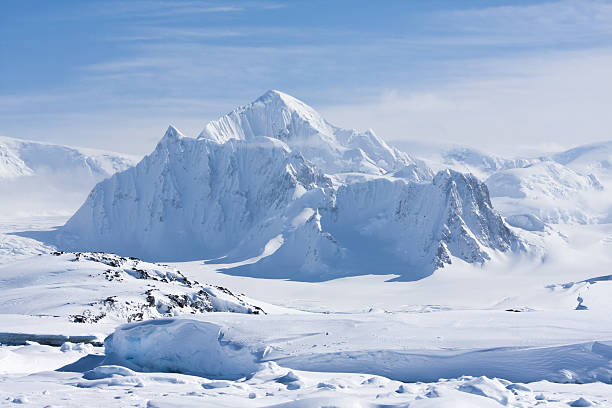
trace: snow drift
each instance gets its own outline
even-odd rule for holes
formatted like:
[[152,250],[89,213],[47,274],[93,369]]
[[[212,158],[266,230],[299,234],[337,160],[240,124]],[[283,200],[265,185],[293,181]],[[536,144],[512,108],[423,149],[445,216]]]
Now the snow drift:
[[[161,319],[125,325],[118,328],[105,341],[106,364],[117,364],[139,371],[175,372],[219,379],[236,379],[250,375],[259,370],[268,362],[296,370],[319,372],[368,373],[406,382],[435,381],[441,378],[455,378],[463,375],[495,377],[517,382],[530,382],[544,380],[563,383],[612,382],[612,347],[609,342],[592,342],[559,346],[542,346],[446,348],[409,349],[409,341],[397,339],[380,343],[381,337],[389,340],[390,333],[375,335],[365,331],[374,329],[358,316],[346,315],[343,320],[322,322],[324,326],[311,326],[317,319],[311,320],[308,326],[302,326],[309,318],[295,319],[296,326],[287,325],[287,318],[271,315],[246,320],[237,315],[238,319],[229,318],[225,322],[222,316],[212,321],[185,319]],[[299,381],[295,374],[276,379],[280,383],[286,384]],[[336,324],[349,323],[350,331],[339,331]],[[391,327],[390,331],[401,332],[401,328]],[[448,332],[449,337],[458,335]]]
[[118,328],[115,332],[105,339],[105,350],[106,358],[103,364],[116,364],[140,371],[165,372],[176,372],[201,376],[209,378],[234,380],[250,375],[260,368],[258,361],[263,353],[231,339],[225,339],[223,329],[216,324],[189,320],[155,319],[139,324],[125,325]]

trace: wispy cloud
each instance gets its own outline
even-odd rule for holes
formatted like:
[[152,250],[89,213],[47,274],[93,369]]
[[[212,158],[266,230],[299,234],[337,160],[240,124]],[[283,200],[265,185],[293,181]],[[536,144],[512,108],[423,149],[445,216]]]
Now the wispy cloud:
[[248,10],[257,9],[269,10],[283,7],[284,5],[276,2],[258,1],[250,1],[229,3],[225,1],[169,1],[159,0],[127,1],[120,0],[116,1],[109,1],[101,3],[91,3],[79,8],[73,15],[63,15],[67,18],[90,16],[119,17],[123,19],[127,19],[136,17],[153,19],[162,18],[168,19],[188,15],[192,15],[216,13],[230,13],[243,12]]
[[586,142],[612,139],[612,117],[607,113],[611,100],[612,84],[609,80],[608,66],[612,66],[612,48],[586,51],[539,54],[510,59],[499,58],[479,62],[479,68],[472,64],[471,69],[478,69],[478,74],[469,80],[430,86],[427,91],[413,91],[409,89],[391,88],[381,92],[378,98],[358,103],[348,103],[325,107],[323,111],[329,119],[345,126],[371,127],[383,137],[398,142],[413,141],[431,143],[465,144],[504,154],[514,154],[537,149],[552,150],[571,147]]
[[[146,0],[137,2],[88,3],[58,17],[73,19],[78,28],[90,21],[103,21],[113,28],[93,40],[104,51],[81,58],[70,68],[70,78],[42,88],[0,99],[0,130],[9,135],[40,133],[61,138],[79,138],[88,133],[96,147],[114,149],[113,142],[121,142],[126,151],[146,153],[169,122],[175,123],[189,134],[196,134],[206,122],[271,88],[281,89],[309,102],[341,125],[362,128],[372,127],[383,137],[396,140],[422,138],[504,147],[505,141],[571,145],[579,132],[586,141],[612,137],[609,117],[604,108],[612,103],[608,69],[612,64],[612,11],[611,2],[587,0],[569,0],[467,9],[464,2],[453,4],[453,9],[426,11],[415,24],[390,28],[374,24],[356,24],[348,18],[320,24],[306,18],[293,24],[301,3],[266,1],[243,2]],[[326,6],[325,13],[334,13],[334,6]],[[128,131],[130,138],[113,138]]]
[[457,35],[483,39],[501,44],[532,45],[557,45],[583,43],[587,41],[597,40],[612,34],[612,6],[610,2],[594,0],[564,0],[522,5],[508,5],[437,12],[438,24]]

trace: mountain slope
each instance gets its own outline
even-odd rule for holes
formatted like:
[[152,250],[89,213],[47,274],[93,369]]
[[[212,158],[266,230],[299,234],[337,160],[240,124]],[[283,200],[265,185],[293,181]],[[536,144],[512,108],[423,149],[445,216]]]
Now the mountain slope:
[[486,186],[473,177],[446,170],[431,178],[432,172],[421,162],[390,148],[371,132],[362,133],[334,128],[311,108],[289,96],[272,90],[253,103],[209,124],[199,139],[187,138],[171,126],[154,151],[137,165],[98,184],[83,205],[59,233],[58,242],[61,248],[114,252],[158,260],[221,259],[216,262],[238,262],[229,273],[304,280],[320,280],[362,273],[398,274],[404,279],[416,279],[426,276],[456,257],[470,263],[481,263],[489,259],[492,251],[520,250],[523,246],[492,207]]
[[98,182],[118,171],[124,170],[136,163],[138,159],[127,155],[90,149],[77,148],[5,137],[0,137],[0,194],[4,199],[0,201],[0,211],[5,216],[64,214],[69,214],[75,211],[86,197],[89,190]]
[[103,179],[132,165],[137,161],[137,157],[94,149],[78,148],[41,142],[29,141],[6,137],[0,137],[0,158],[9,160],[0,160],[0,177],[4,178],[9,176],[3,176],[10,167],[22,169],[14,173],[13,177],[23,175],[50,173],[70,174],[74,178],[78,179],[82,178]]
[[594,172],[602,175],[607,172],[609,176],[612,172],[612,141],[604,142],[579,146],[566,151],[554,154],[552,158],[559,163],[570,167],[576,170],[584,172]]

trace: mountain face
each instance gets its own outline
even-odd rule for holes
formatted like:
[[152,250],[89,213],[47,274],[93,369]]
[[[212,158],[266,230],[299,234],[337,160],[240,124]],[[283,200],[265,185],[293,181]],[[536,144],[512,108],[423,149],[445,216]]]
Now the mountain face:
[[392,148],[370,131],[364,133],[336,128],[303,102],[276,91],[270,91],[254,102],[208,124],[197,139],[186,137],[171,126],[154,151],[135,166],[100,183],[92,190],[86,202],[58,233],[60,248],[114,252],[158,260],[213,259],[233,266],[227,272],[255,276],[309,280],[320,280],[355,274],[399,274],[402,280],[422,278],[456,258],[472,263],[482,263],[489,259],[492,251],[518,251],[524,246],[492,208],[487,187],[472,176],[449,170],[434,174],[424,163]]
[[136,163],[137,159],[130,156],[90,149],[84,149],[4,137],[0,137],[0,196],[4,197],[0,202],[0,212],[5,215],[24,215],[67,214],[74,212],[86,197],[88,193],[95,184],[118,171],[124,170]]

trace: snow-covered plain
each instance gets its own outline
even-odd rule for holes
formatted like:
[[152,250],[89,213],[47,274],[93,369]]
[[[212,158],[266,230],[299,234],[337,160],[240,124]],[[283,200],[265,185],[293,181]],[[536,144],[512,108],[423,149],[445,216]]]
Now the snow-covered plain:
[[[268,159],[268,172],[245,174],[238,184],[224,187],[234,194],[253,178],[270,177],[260,188],[262,193],[278,174],[293,174],[291,193],[273,204],[291,207],[282,223],[227,219],[232,226],[256,226],[245,239],[219,234],[216,249],[238,241],[248,249],[217,260],[192,259],[163,264],[103,253],[67,252],[46,238],[76,209],[73,201],[54,200],[53,211],[44,211],[44,201],[32,203],[25,214],[21,196],[1,195],[0,254],[0,406],[131,406],[154,407],[194,406],[373,407],[525,407],[612,406],[612,216],[612,157],[609,143],[580,147],[562,153],[544,152],[537,157],[505,158],[466,148],[441,150],[421,161],[392,148],[372,133],[338,130],[292,98],[278,99],[273,92],[207,126],[199,138],[163,146],[154,156],[180,150],[186,155],[213,151],[215,167],[238,160]],[[522,250],[500,251],[482,244],[490,259],[478,263],[455,247],[449,249],[449,262],[417,279],[405,279],[383,259],[372,259],[355,274],[325,275],[325,279],[296,279],[295,274],[274,269],[292,262],[263,262],[274,253],[299,254],[298,261],[312,260],[313,252],[295,250],[299,245],[329,231],[342,247],[357,242],[341,232],[361,214],[365,219],[353,233],[371,232],[378,218],[396,239],[411,237],[392,229],[394,220],[385,213],[385,196],[419,185],[409,196],[418,199],[421,189],[432,189],[433,173],[447,167],[472,173],[490,187],[492,205],[504,215]],[[9,141],[0,162],[0,177],[30,178],[38,165],[20,157],[16,141]],[[283,140],[261,140],[269,149],[247,151],[245,158],[233,156],[263,130]],[[336,200],[331,207],[341,214],[335,218],[318,207],[327,188]],[[299,157],[291,152],[305,148],[286,129],[323,141],[308,145]],[[478,226],[491,225],[468,220],[464,224],[475,242],[484,242]],[[178,194],[164,199],[182,198],[183,204],[165,200],[181,214],[193,197]],[[98,179],[94,177],[74,190],[83,200]],[[454,213],[467,218],[473,209],[466,195],[459,200],[466,208]],[[475,188],[479,185],[456,173],[451,181]],[[434,207],[445,203],[430,194],[425,202]],[[372,254],[363,243],[349,254]],[[377,230],[365,244],[377,244],[382,232]],[[359,214],[347,216],[346,206],[358,205]],[[422,242],[453,244],[452,238]],[[224,227],[210,218],[206,228]],[[185,180],[172,180],[179,192]],[[161,183],[159,191],[168,193],[169,184]],[[167,137],[183,140],[173,129]],[[144,174],[156,168],[139,165]],[[137,210],[130,220],[141,222]],[[262,262],[258,270],[244,268]],[[271,207],[261,211],[269,219]],[[377,200],[365,200],[374,191]],[[121,187],[112,194],[131,191]],[[286,161],[274,162],[277,154]]]

